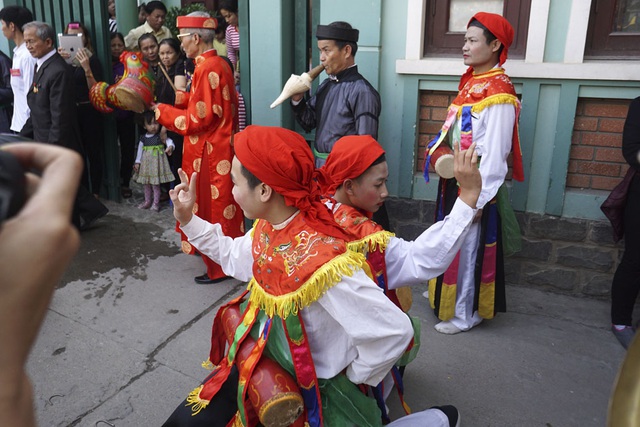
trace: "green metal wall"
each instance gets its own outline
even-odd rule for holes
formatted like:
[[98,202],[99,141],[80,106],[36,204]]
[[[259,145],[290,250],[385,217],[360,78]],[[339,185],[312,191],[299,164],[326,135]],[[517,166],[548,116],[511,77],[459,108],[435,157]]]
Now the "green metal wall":
[[[296,129],[308,139],[313,139],[313,133],[307,134],[295,124],[289,105],[285,103],[273,109],[268,107],[280,93],[284,84],[291,74],[300,74],[319,63],[315,34],[315,29],[318,24],[326,24],[338,20],[347,21],[360,30],[359,48],[356,59],[361,73],[376,87],[379,82],[380,45],[380,25],[370,25],[381,21],[381,0],[370,1],[354,0],[347,2],[340,2],[333,0],[263,0],[249,3],[248,0],[240,0],[240,14],[242,77],[242,92],[245,98],[249,98],[251,122],[257,124],[283,126]],[[245,66],[245,52],[251,62],[250,71]],[[314,84],[316,85],[327,76],[323,73]],[[243,31],[244,25],[248,26],[246,36]],[[243,48],[248,39],[248,49]],[[250,80],[249,88],[245,83]]]
[[[92,43],[103,68],[103,75],[111,79],[112,71],[111,66],[110,43],[108,28],[108,22],[107,1],[81,0],[26,0],[14,2],[5,1],[5,5],[14,4],[23,6],[31,10],[36,20],[49,23],[57,33],[61,33],[68,22],[79,21],[92,31]],[[115,118],[111,115],[105,115],[105,162],[103,186],[101,194],[111,199],[119,200],[120,195],[119,188],[119,152],[115,127]]]

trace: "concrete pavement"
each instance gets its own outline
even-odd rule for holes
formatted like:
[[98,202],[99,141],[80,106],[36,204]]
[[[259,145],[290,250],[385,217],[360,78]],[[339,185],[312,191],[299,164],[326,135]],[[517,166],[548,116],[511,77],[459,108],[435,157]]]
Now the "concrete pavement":
[[[81,249],[57,290],[28,365],[35,390],[35,402],[39,426],[159,426],[207,373],[199,364],[208,356],[211,323],[217,307],[243,290],[244,284],[232,279],[217,285],[195,285],[192,278],[205,270],[199,258],[182,254],[169,206],[159,213],[137,210],[134,198],[121,203],[105,202],[112,212],[84,234]],[[437,322],[421,293],[427,288],[415,289],[412,313],[422,320],[422,346],[419,356],[405,371],[405,398],[414,411],[441,404],[454,404],[461,410],[463,426],[531,426],[552,427],[605,425],[608,399],[617,370],[626,353],[609,331],[609,305],[606,301],[573,298],[515,286],[508,287],[508,311],[466,333],[450,336],[438,334],[432,327]],[[389,401],[393,417],[402,414],[394,394]]]

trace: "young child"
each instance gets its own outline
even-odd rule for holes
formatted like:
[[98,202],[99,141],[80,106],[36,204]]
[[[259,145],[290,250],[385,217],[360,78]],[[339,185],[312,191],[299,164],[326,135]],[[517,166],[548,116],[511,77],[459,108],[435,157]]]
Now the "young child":
[[166,155],[171,155],[175,147],[173,142],[169,137],[164,144],[160,134],[161,127],[155,119],[153,111],[144,111],[143,116],[144,126],[146,133],[141,136],[137,151],[137,155],[134,166],[134,174],[133,179],[137,182],[144,185],[144,201],[137,207],[141,209],[146,209],[150,208],[157,212],[160,210],[160,197],[161,193],[160,184],[173,181],[175,177],[172,172]]

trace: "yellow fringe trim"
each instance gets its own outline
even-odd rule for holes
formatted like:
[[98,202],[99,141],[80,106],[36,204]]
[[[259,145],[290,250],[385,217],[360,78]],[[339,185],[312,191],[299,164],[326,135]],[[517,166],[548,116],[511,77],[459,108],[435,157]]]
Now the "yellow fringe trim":
[[348,251],[326,263],[313,273],[311,277],[295,291],[287,294],[277,296],[268,294],[253,277],[247,286],[250,293],[249,301],[261,309],[270,317],[278,316],[285,320],[289,315],[296,315],[298,311],[316,301],[329,289],[337,284],[345,275],[352,276],[355,271],[362,269],[367,262],[362,254]]
[[349,250],[363,254],[367,251],[372,252],[378,249],[382,251],[386,250],[387,245],[391,238],[395,236],[395,234],[385,230],[381,230],[358,240],[348,242],[347,246]]
[[502,104],[510,104],[517,108],[520,106],[520,102],[516,96],[509,94],[502,93],[490,96],[479,102],[474,104],[462,104],[457,112],[457,117],[460,118],[462,113],[462,107],[468,106],[472,106],[472,112],[479,112],[490,106]]
[[211,371],[212,371],[215,369],[216,365],[213,364],[210,360],[211,359],[207,359],[207,360],[202,362],[201,366],[205,369]]
[[201,399],[199,396],[199,394],[203,388],[203,384],[190,392],[186,400],[187,402],[186,406],[191,406],[192,412],[192,416],[196,415],[203,409],[207,407],[210,402],[209,400]]

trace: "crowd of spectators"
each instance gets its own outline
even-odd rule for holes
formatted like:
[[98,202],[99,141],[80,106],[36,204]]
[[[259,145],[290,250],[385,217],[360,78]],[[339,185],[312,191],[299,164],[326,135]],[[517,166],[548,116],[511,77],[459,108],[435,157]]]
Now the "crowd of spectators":
[[[177,91],[189,91],[195,61],[186,57],[180,42],[165,24],[167,8],[163,2],[155,0],[138,5],[138,26],[125,33],[119,32],[115,0],[108,0],[108,19],[105,28],[110,34],[110,50],[113,73],[109,76],[103,75],[101,60],[92,42],[97,34],[93,29],[78,21],[68,22],[61,31],[66,35],[81,34],[84,48],[70,53],[60,46],[56,47],[55,29],[48,24],[37,28],[36,39],[47,49],[40,60],[25,42],[23,31],[24,25],[37,20],[29,9],[19,6],[8,6],[0,10],[0,20],[4,37],[16,44],[11,58],[0,50],[0,132],[9,132],[67,146],[77,144],[75,148],[85,160],[82,187],[99,202],[100,195],[106,191],[104,186],[105,166],[105,148],[111,144],[118,144],[120,157],[120,195],[124,198],[132,197],[131,180],[137,135],[144,132],[143,126],[136,124],[134,112],[118,109],[114,112],[116,123],[116,141],[108,141],[105,137],[106,116],[91,105],[89,92],[97,82],[117,83],[125,73],[125,65],[119,59],[124,50],[140,51],[143,58],[149,65],[155,77],[154,102],[174,105]],[[33,104],[44,99],[47,90],[36,77],[50,77],[50,61],[63,65],[56,77],[70,83],[63,96],[59,91],[52,91],[46,110],[48,117],[45,121],[32,118],[31,108]],[[168,138],[177,145],[169,161],[172,171],[176,177],[182,161],[183,136],[163,128],[161,134],[164,142]],[[223,16],[218,16],[214,47],[220,56],[227,57],[226,31],[229,26]],[[162,200],[168,200],[168,190],[180,181],[163,184]],[[73,138],[69,141],[56,140],[67,127]],[[77,219],[85,228],[99,218]],[[244,103],[241,99],[239,115],[244,123]],[[238,39],[233,39],[234,53],[238,53]],[[37,73],[36,62],[41,62],[44,67]],[[237,61],[235,57],[230,66],[235,71]],[[61,123],[63,117],[74,119]],[[34,129],[36,123],[42,128]],[[233,26],[237,29],[237,19]],[[28,93],[32,99],[28,103]]]

